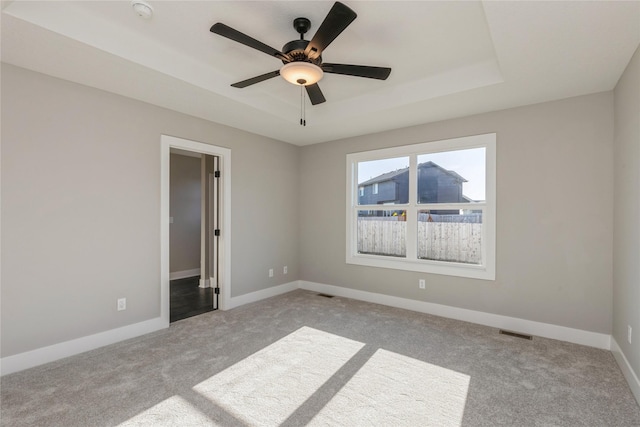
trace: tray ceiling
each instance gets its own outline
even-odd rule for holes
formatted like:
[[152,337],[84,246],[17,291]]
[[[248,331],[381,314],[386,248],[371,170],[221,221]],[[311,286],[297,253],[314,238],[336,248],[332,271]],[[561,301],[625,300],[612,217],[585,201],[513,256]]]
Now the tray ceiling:
[[306,38],[311,38],[330,8],[333,2],[285,1],[149,1],[155,11],[151,20],[143,20],[133,12],[130,1],[22,1],[2,2],[2,61],[298,145],[305,145],[418,124],[613,89],[640,41],[640,2],[551,2],[355,1],[347,3],[359,16],[323,53],[324,62],[385,66],[394,69],[386,81],[330,74],[318,82],[328,102],[306,108],[307,127],[300,127],[300,89],[278,77],[243,89],[232,88],[229,84],[280,68],[281,63],[274,58],[209,32],[210,25],[220,21],[278,49],[298,36],[291,23],[298,16],[308,17],[313,25]]

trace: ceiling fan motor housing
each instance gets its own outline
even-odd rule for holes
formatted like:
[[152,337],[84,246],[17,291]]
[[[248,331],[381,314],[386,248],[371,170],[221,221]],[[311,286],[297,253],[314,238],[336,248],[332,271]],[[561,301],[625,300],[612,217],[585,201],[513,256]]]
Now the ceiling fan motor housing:
[[[289,58],[291,62],[299,62],[301,61],[310,62],[316,65],[320,65],[322,61],[321,56],[311,59],[305,54],[305,50],[310,41],[306,40],[294,40],[285,44],[282,49],[282,52]],[[283,60],[283,64],[287,62]]]
[[[291,41],[287,43],[283,46],[282,51],[290,60],[292,62],[299,62],[301,61],[310,62],[316,65],[321,65],[321,58],[319,57],[312,59],[310,58],[304,53],[309,41],[304,39],[304,34],[311,28],[311,23],[309,19],[302,17],[294,19],[293,24],[294,29],[300,34],[300,39]],[[283,64],[287,62],[283,60]]]

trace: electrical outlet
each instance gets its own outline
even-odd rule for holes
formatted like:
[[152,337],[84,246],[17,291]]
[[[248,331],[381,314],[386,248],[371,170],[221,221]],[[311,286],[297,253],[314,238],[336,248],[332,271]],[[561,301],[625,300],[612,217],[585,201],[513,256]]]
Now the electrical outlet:
[[283,268],[283,274],[285,274],[285,276],[288,272],[288,268],[289,267],[285,266]]
[[274,271],[273,269],[269,269],[268,274],[268,275],[270,278],[274,276]]
[[117,301],[117,310],[120,311],[126,310],[126,298],[119,298]]
[[426,287],[426,283],[424,279],[420,279],[419,282],[419,289],[425,289]]
[[629,324],[628,326],[628,343],[631,344],[632,342],[632,328]]

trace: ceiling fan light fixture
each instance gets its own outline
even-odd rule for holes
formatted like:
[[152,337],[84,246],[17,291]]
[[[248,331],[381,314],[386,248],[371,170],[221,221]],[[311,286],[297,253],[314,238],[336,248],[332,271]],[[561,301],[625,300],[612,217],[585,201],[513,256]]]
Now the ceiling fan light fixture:
[[291,62],[284,65],[280,70],[280,75],[287,81],[295,85],[302,86],[306,86],[314,84],[321,80],[324,73],[322,69],[318,66],[309,62]]

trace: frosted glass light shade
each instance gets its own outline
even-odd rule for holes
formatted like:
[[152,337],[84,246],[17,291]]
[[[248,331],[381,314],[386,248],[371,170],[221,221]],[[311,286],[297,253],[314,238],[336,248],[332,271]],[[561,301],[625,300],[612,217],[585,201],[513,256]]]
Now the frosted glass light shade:
[[284,65],[280,70],[280,74],[284,79],[293,84],[305,86],[317,83],[323,76],[323,70],[318,66],[308,62],[292,62]]

